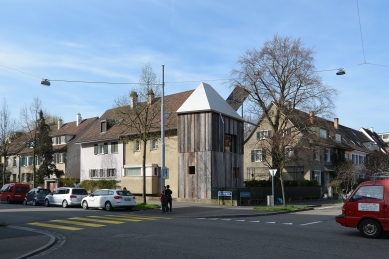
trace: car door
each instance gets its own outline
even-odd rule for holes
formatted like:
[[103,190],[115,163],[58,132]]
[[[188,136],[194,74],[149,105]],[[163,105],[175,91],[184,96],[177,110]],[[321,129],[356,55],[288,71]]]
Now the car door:
[[27,202],[31,202],[33,199],[36,189],[34,189],[36,188],[32,189],[27,193],[25,198]]
[[105,204],[106,200],[107,201],[109,197],[109,191],[107,190],[101,190],[100,192],[100,196],[98,198],[96,202],[97,202],[99,208],[103,208]]
[[96,191],[93,193],[87,198],[89,208],[90,207],[96,207],[100,206],[98,204],[98,199],[100,195],[100,191]]
[[361,219],[369,217],[370,218],[374,218],[380,221],[385,218],[385,214],[384,189],[384,185],[365,185],[360,187],[348,201],[345,205],[346,215],[346,226],[352,227],[356,227]]
[[54,191],[56,192],[53,192],[53,196],[52,197],[54,206],[55,205],[61,205],[66,191],[66,189],[60,188],[59,188]]

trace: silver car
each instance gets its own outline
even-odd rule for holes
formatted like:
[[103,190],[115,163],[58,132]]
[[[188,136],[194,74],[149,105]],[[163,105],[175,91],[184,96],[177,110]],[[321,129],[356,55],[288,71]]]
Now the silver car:
[[108,211],[117,208],[123,208],[128,210],[132,210],[132,208],[136,206],[135,196],[131,192],[127,190],[109,189],[102,189],[96,191],[90,195],[82,199],[82,206],[84,209],[93,208],[103,208]]
[[51,205],[56,205],[61,206],[65,208],[69,206],[81,206],[81,202],[83,198],[88,196],[88,193],[86,189],[82,188],[61,187],[56,189],[51,193],[45,197],[45,199],[44,203],[46,207],[53,206]]

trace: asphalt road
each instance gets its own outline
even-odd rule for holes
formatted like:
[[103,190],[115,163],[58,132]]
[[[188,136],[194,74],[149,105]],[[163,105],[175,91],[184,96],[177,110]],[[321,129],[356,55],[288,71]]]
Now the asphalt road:
[[[101,210],[84,210],[80,208],[62,209],[64,208],[26,207],[15,204],[10,205],[0,204],[2,211],[0,215],[0,223],[5,221],[9,224],[48,231],[67,238],[65,242],[37,256],[41,258],[204,258],[341,258],[387,258],[389,237],[375,240],[363,238],[356,229],[345,228],[334,222],[334,217],[339,214],[339,207],[284,214],[243,217],[205,217],[180,213],[180,207],[170,214],[162,214],[160,210],[152,210],[131,212],[119,211],[109,212]],[[66,228],[54,228],[50,225],[55,225]],[[75,221],[78,225],[70,224]]]

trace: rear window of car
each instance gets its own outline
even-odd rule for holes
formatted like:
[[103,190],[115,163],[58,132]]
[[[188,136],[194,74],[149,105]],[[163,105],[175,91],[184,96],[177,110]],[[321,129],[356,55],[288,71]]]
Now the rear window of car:
[[50,192],[50,190],[46,189],[39,189],[37,192],[37,193],[45,195],[43,194],[49,194]]
[[29,188],[25,187],[16,186],[15,192],[20,193],[28,193],[29,192]]
[[122,190],[121,191],[117,191],[117,194],[123,196],[132,196],[132,193],[130,191],[126,191]]
[[72,194],[84,195],[88,195],[88,193],[86,189],[73,189],[72,192]]

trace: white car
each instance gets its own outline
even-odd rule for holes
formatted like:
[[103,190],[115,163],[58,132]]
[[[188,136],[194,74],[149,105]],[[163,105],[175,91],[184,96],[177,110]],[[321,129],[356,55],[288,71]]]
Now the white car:
[[59,187],[45,197],[44,204],[47,207],[55,205],[57,205],[61,206],[65,208],[69,206],[80,206],[82,198],[86,197],[88,194],[87,190],[83,188],[82,188],[81,188]]
[[81,204],[84,209],[93,208],[103,208],[108,211],[109,211],[115,208],[124,208],[128,210],[132,210],[132,208],[136,206],[135,196],[131,192],[127,190],[111,189],[102,189],[96,191],[90,195],[82,199]]

